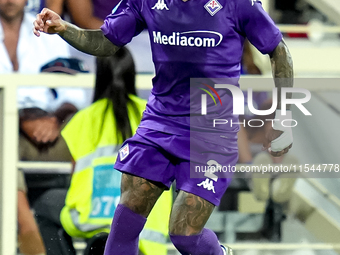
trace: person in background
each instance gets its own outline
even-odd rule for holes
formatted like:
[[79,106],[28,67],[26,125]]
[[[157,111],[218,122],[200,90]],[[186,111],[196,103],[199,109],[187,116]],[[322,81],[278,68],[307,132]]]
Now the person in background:
[[103,23],[106,16],[109,15],[114,8],[119,2],[119,0],[108,1],[104,0],[39,0],[28,0],[28,6],[25,8],[36,15],[45,7],[50,9],[57,13],[61,16],[80,27],[84,28],[93,29],[98,29]]
[[[0,38],[4,38],[0,42],[0,55],[2,56],[0,59],[0,74],[16,72],[23,73],[39,73],[42,66],[48,62],[59,57],[69,57],[69,47],[61,38],[44,36],[39,40],[34,36],[32,36],[32,24],[35,18],[33,15],[24,11],[27,0],[19,0],[15,1],[7,0],[0,0]],[[36,45],[38,48],[32,48],[31,45]]]
[[[42,41],[36,40],[35,36],[32,36],[32,23],[35,17],[29,13],[25,13],[24,9],[26,4],[26,0],[18,0],[14,1],[8,0],[0,0],[0,74],[17,73],[39,73],[42,65],[51,60],[57,57],[68,57],[68,52],[69,46],[64,42],[58,38],[54,38],[44,37]],[[22,172],[19,171],[18,176],[19,183],[18,188],[18,235],[19,249],[24,255],[45,254],[45,249],[37,226],[31,211],[28,199],[29,192],[27,190],[26,183]],[[37,44],[38,48],[31,48],[33,44]]]
[[[285,217],[288,202],[291,197],[296,178],[285,178],[278,176],[271,178],[271,176],[263,175],[261,177],[248,175],[246,179],[232,179],[231,187],[235,189],[250,189],[256,200],[267,203],[266,209],[264,215],[264,224],[260,234],[264,237],[272,241],[280,241],[281,235],[281,224]],[[250,112],[248,106],[248,92],[243,90],[245,106],[245,114],[239,116],[241,124],[238,134],[239,164],[269,165],[276,164],[298,164],[299,160],[295,156],[290,153],[276,157],[271,156],[264,148],[263,144],[266,139],[265,135],[269,130],[271,126],[270,122],[264,121],[266,119],[274,119],[274,114],[267,116],[257,116]],[[242,67],[241,71],[243,75],[261,75],[261,71],[255,63],[250,43],[247,39],[244,44],[242,59]],[[263,110],[271,107],[272,102],[271,97],[267,91],[253,91],[253,105],[255,109]],[[262,127],[252,127],[247,124],[250,119],[260,119],[266,124]],[[221,203],[221,208],[226,207],[230,198],[231,194],[225,194]],[[261,123],[252,122],[253,125],[258,125]]]
[[[291,198],[296,179],[291,176],[286,177],[283,175],[278,174],[273,176],[272,174],[258,174],[260,175],[255,175],[248,179],[248,185],[257,201],[266,202],[266,209],[264,215],[264,223],[261,232],[262,236],[273,242],[281,242],[281,224],[285,219],[288,207],[288,202]],[[263,141],[266,139],[265,134],[271,127],[271,122],[264,120],[269,119],[274,119],[275,117],[274,113],[262,116],[252,115],[245,115],[246,123],[250,119],[255,119],[262,120],[264,124],[262,127],[254,127],[246,126],[247,135],[252,154],[252,164],[265,166],[277,164],[288,165],[299,165],[299,159],[291,153],[284,154],[278,157],[274,157],[267,151],[263,151]],[[257,94],[257,98],[253,101],[257,101],[259,105],[257,106],[259,110],[266,110],[271,108],[272,102],[271,98],[266,95]],[[260,122],[252,121],[253,126],[261,126]]]
[[49,8],[53,10],[58,13],[58,14],[63,15],[65,10],[64,2],[66,2],[63,0],[27,0],[27,3],[25,7],[25,11],[34,15],[34,16],[38,14],[44,7]]
[[[32,24],[35,18],[32,14],[24,11],[27,0],[19,0],[15,1],[7,0],[0,0],[0,37],[4,39],[0,41],[0,74],[16,73],[25,74],[36,74],[40,73],[43,66],[56,60],[61,58],[70,61],[70,47],[65,41],[58,37],[43,36],[41,41],[32,34]],[[57,108],[54,105],[56,94],[48,88],[36,87],[32,88],[26,87],[20,87],[18,90],[18,104],[20,120],[20,129],[24,135],[20,139],[24,144],[28,139],[30,144],[41,146],[56,142],[59,135],[60,124],[64,122],[68,115],[77,111],[77,102],[84,101],[84,94],[68,97],[68,101],[64,96],[64,104],[60,103]],[[45,160],[37,157],[30,157],[31,151],[22,149],[20,159],[27,160]],[[37,48],[32,48],[31,45],[37,45]],[[71,159],[66,157],[65,162]],[[59,102],[62,96],[59,94]]]
[[[249,141],[247,131],[243,125],[240,125],[240,129],[238,133],[238,140],[239,156],[238,163],[245,164],[249,164],[252,162],[253,158]],[[249,40],[245,40],[243,50],[241,66],[241,75],[261,75],[261,71],[254,62],[254,60]],[[247,101],[247,92],[243,91],[244,96],[245,100],[245,110],[247,111],[248,108],[246,103]],[[266,92],[254,92],[256,99],[260,93],[262,95]],[[240,116],[240,123],[244,118],[244,116]]]
[[[82,88],[63,88],[63,87],[52,89],[44,87],[36,87],[33,89],[29,87],[21,87],[18,92],[19,118],[20,135],[19,140],[19,156],[21,160],[44,161],[62,161],[71,162],[71,156],[63,139],[60,134],[61,129],[65,126],[68,121],[78,110],[87,106],[92,102],[88,99],[92,94],[90,90],[86,90]],[[88,73],[83,68],[82,61],[77,59],[59,58],[44,65],[41,69],[43,73],[60,73],[67,74]]]
[[[4,39],[0,41],[0,70],[0,74],[14,73],[15,72],[22,74],[39,74],[42,66],[57,58],[69,58],[69,51],[70,47],[60,38],[53,38],[46,36],[42,37],[41,41],[32,35],[32,31],[31,27],[35,17],[31,14],[24,11],[27,0],[19,0],[15,1],[5,0],[0,0],[0,37]],[[18,104],[20,109],[25,108],[32,108],[36,107],[41,108],[42,105],[46,106],[50,101],[51,90],[47,88],[18,88]],[[52,127],[56,125],[56,119],[50,119],[44,123]],[[38,142],[47,142],[44,137],[38,135]],[[53,138],[48,138],[48,142],[52,142]],[[60,115],[64,106],[58,111]],[[32,48],[31,45],[37,45],[37,48]]]
[[23,173],[24,172],[20,171],[18,173],[18,247],[21,254],[26,255],[45,255],[46,252],[42,238],[34,217],[29,205],[27,197],[27,189]]
[[[87,3],[80,3],[83,1],[74,1],[70,7],[67,0],[28,0],[25,9],[26,12],[30,14],[35,16],[45,7],[50,9],[54,11],[63,17],[67,20],[74,22],[71,18],[71,14],[81,18],[84,23],[92,24],[96,24],[96,18],[90,18],[86,15],[88,11],[87,10],[88,7],[83,5]],[[94,57],[76,50],[69,46],[69,53],[70,57],[79,59],[83,61],[87,68],[91,73],[95,73],[95,59]],[[111,1],[100,1],[105,5],[104,7],[109,5],[108,14],[112,10],[111,5]],[[84,13],[80,13],[79,11],[84,11]],[[85,20],[83,20],[84,16]]]
[[245,40],[243,50],[241,66],[241,74],[256,75],[260,75],[262,74],[261,71],[257,65],[255,64],[253,54],[249,40]]
[[34,15],[35,15],[41,11],[45,6],[46,8],[45,1],[46,0],[27,0],[27,3],[25,7],[25,11],[30,13]]
[[[240,126],[240,131],[238,134],[239,156],[238,163],[245,164],[251,164],[255,155],[264,150],[265,130],[254,127],[248,126],[248,121],[253,119],[257,119],[257,116],[250,112],[248,106],[248,92],[243,90],[244,98],[244,103],[245,111],[244,115],[240,115],[239,117],[241,125]],[[267,92],[263,91],[254,91],[252,96],[253,100],[252,102],[255,109],[262,109],[263,105],[271,101],[271,99]]]
[[[122,48],[114,56],[97,59],[96,83],[93,104],[77,113],[70,121],[62,131],[62,135],[66,141],[74,161],[74,168],[70,188],[66,190],[51,190],[42,195],[35,204],[36,217],[42,233],[47,250],[47,255],[59,255],[66,245],[69,254],[74,254],[71,237],[85,238],[90,242],[103,232],[109,233],[112,218],[120,197],[120,187],[121,173],[113,168],[118,150],[123,141],[134,134],[145,108],[146,101],[136,96],[134,63],[131,55],[127,48]],[[147,223],[146,230],[142,232],[139,247],[140,252],[145,255],[166,255],[167,224],[163,224],[168,219],[172,202],[171,192],[166,192],[158,202]],[[106,238],[101,244],[97,242],[94,248],[98,254],[103,254]],[[60,237],[59,230],[63,228],[67,233]]]
[[73,23],[82,28],[93,29],[99,29],[103,25],[105,17],[111,13],[114,8],[119,2],[119,0],[105,1],[107,0],[66,0],[66,4],[68,13],[72,22]]

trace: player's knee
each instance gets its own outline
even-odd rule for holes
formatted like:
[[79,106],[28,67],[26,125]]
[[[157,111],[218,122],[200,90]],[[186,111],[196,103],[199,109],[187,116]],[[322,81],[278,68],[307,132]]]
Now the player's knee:
[[147,209],[148,205],[145,201],[145,198],[140,194],[133,194],[136,193],[132,190],[127,190],[123,192],[122,192],[121,196],[120,201],[119,203],[130,209],[132,211],[146,217],[148,215],[148,211]]
[[172,235],[190,236],[199,234],[202,230],[209,217],[214,209],[214,205],[202,198],[198,196],[181,190],[178,195],[174,203],[170,217],[169,232]]
[[147,180],[142,178],[126,174],[123,174],[122,179],[122,186],[121,190],[122,190],[120,201],[119,203],[127,207],[134,212],[146,217],[148,216],[157,200],[162,193],[164,189],[158,187]]

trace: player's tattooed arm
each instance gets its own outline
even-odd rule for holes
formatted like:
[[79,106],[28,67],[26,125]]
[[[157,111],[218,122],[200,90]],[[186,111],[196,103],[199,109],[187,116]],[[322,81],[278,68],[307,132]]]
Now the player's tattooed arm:
[[55,12],[45,7],[40,13],[36,15],[36,19],[33,23],[33,32],[38,38],[40,35],[40,33],[54,34],[58,33],[61,37],[71,45],[77,49],[88,54],[99,56],[109,56],[115,53],[119,48],[108,40],[100,29],[94,30],[85,30],[78,27],[70,23],[65,21]]
[[114,54],[119,48],[119,47],[113,44],[104,36],[103,32],[99,29],[95,30],[91,30],[81,29],[69,23],[67,23],[65,31],[59,32],[60,36],[71,45],[82,52],[96,56],[109,56]]
[[[288,48],[284,41],[282,40],[272,53],[270,55],[271,62],[273,75],[275,83],[275,85],[278,89],[278,102],[277,109],[281,109],[281,88],[284,87],[293,87],[293,64],[291,56]],[[287,94],[287,98],[291,98],[291,94]],[[287,109],[289,109],[290,105],[287,105]]]

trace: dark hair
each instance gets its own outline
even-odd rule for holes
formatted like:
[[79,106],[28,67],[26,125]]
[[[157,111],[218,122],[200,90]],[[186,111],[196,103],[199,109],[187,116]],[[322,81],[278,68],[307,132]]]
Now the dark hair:
[[134,102],[127,96],[130,94],[136,95],[135,80],[135,75],[136,75],[134,62],[131,54],[127,48],[123,47],[110,57],[98,57],[96,60],[96,67],[97,65],[96,76],[95,89],[93,102],[103,98],[108,98],[110,101],[104,113],[105,114],[108,108],[112,105],[117,128],[117,137],[118,143],[120,143],[132,136],[132,132],[129,118],[127,105],[131,104],[134,110],[135,115],[140,119],[138,109]]

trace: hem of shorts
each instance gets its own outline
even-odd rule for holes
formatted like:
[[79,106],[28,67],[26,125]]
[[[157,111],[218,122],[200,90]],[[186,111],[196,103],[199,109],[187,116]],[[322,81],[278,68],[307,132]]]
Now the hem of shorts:
[[114,168],[115,169],[121,172],[131,174],[145,179],[153,181],[162,183],[163,184],[170,190],[171,182],[167,182],[166,184],[163,180],[161,180],[155,178],[151,178],[144,175],[148,173],[141,171],[140,172],[141,168],[133,167],[133,168],[124,164],[120,163],[115,163]]
[[204,199],[215,205],[215,206],[219,206],[220,203],[220,199],[219,199],[212,197],[203,197],[202,194],[197,194],[195,191],[197,190],[192,190],[191,188],[187,186],[184,186],[176,189],[181,190],[182,190],[186,192],[191,193]]

